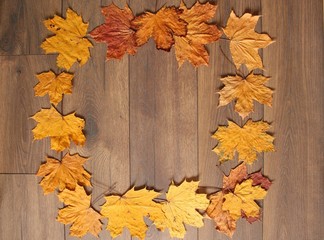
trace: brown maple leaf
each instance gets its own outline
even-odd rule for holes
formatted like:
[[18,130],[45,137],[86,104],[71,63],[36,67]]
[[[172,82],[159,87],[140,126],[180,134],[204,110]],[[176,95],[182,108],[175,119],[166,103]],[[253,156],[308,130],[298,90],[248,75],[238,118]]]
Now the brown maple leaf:
[[74,113],[64,116],[62,116],[53,106],[49,109],[43,109],[37,113],[31,118],[38,122],[36,127],[32,131],[34,135],[34,140],[42,139],[46,137],[51,137],[51,149],[58,151],[62,151],[70,146],[70,138],[76,144],[84,145],[86,139],[82,131],[84,127],[85,123],[83,119],[76,117]]
[[252,185],[255,186],[259,185],[263,188],[267,190],[269,189],[272,184],[272,182],[267,177],[263,176],[261,171],[258,172],[254,173],[253,173],[249,175],[249,178],[253,180],[253,181]]
[[57,76],[54,72],[50,71],[49,71],[36,75],[37,79],[38,77],[39,83],[34,87],[35,95],[36,96],[43,96],[47,94],[48,94],[50,98],[50,102],[56,106],[61,100],[62,102],[62,95],[64,94],[68,94],[72,93],[72,80],[74,76],[73,74],[63,72]]
[[240,64],[245,64],[249,70],[252,70],[258,68],[262,69],[263,67],[262,61],[258,53],[258,49],[267,47],[270,44],[274,42],[267,34],[261,34],[254,31],[257,22],[260,16],[253,16],[247,12],[240,18],[235,15],[234,11],[232,11],[228,20],[227,25],[223,30],[225,34],[230,40],[230,49],[232,57],[237,69],[242,65]]
[[263,85],[270,79],[261,75],[255,75],[252,73],[245,79],[238,75],[234,76],[229,76],[221,79],[225,86],[219,93],[220,95],[219,102],[219,106],[224,106],[231,102],[231,101],[236,100],[235,111],[238,112],[241,117],[244,118],[250,113],[253,112],[253,100],[257,101],[268,106],[272,106],[272,96],[273,90]]
[[84,186],[91,186],[90,180],[91,176],[83,167],[83,165],[87,160],[87,158],[84,158],[77,154],[71,156],[68,152],[61,161],[53,158],[47,157],[46,163],[42,164],[39,169],[36,175],[38,176],[42,176],[43,178],[40,184],[45,194],[51,193],[57,188],[61,191],[66,188],[70,190],[74,190],[77,184]]
[[113,3],[108,6],[102,8],[102,13],[105,17],[105,23],[96,28],[90,32],[91,37],[95,39],[98,42],[103,42],[107,43],[107,60],[115,58],[116,59],[121,59],[125,53],[133,55],[137,52],[137,45],[135,39],[135,31],[131,27],[131,21],[135,18],[130,8],[126,5],[124,9],[120,9]]
[[63,202],[66,206],[62,209],[60,209],[57,218],[58,221],[64,224],[72,224],[70,228],[70,235],[77,237],[82,237],[89,232],[97,237],[102,227],[101,219],[101,215],[93,209],[90,205],[91,196],[87,195],[83,187],[77,185],[74,191],[66,189],[59,193],[58,196],[59,200]]
[[187,23],[179,17],[183,10],[175,8],[173,5],[172,7],[163,7],[155,14],[147,12],[137,17],[132,21],[131,25],[136,31],[135,37],[138,46],[142,46],[144,44],[152,37],[156,43],[157,49],[161,49],[169,51],[175,41],[173,36],[185,36],[187,31]]
[[178,36],[174,36],[175,42],[175,49],[176,57],[180,67],[186,59],[190,62],[195,66],[204,65],[208,65],[209,61],[209,56],[207,51],[204,45],[210,43],[217,41],[223,33],[213,24],[209,24],[207,23],[215,14],[217,6],[209,3],[202,4],[198,2],[188,10],[186,6],[182,0],[180,7],[183,11],[179,17],[188,23],[187,28],[187,33],[184,37]]
[[226,192],[233,190],[237,184],[242,182],[243,180],[247,179],[248,176],[246,164],[242,163],[240,165],[233,169],[231,169],[229,176],[225,176],[224,174],[223,181],[223,191]]

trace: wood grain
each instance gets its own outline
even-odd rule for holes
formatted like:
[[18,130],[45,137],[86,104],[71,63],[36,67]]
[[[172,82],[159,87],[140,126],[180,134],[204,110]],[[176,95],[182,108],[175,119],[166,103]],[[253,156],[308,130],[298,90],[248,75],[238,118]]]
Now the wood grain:
[[[276,152],[265,156],[265,173],[274,180],[274,184],[265,201],[264,218],[264,240],[280,239],[302,239],[315,240],[322,239],[324,235],[323,227],[324,217],[323,199],[324,193],[323,185],[324,181],[323,172],[324,165],[323,158],[323,73],[323,20],[323,1],[314,0],[310,1],[303,1],[296,5],[294,1],[281,2],[277,0],[270,3],[262,0],[263,8],[263,27],[270,35],[275,37],[277,42],[264,51],[264,61],[269,73],[272,77],[269,85],[275,89],[273,109],[266,109],[265,114],[266,119],[272,123],[275,136]],[[273,13],[280,17],[273,18]]]
[[43,40],[48,36],[53,34],[47,30],[43,24],[43,20],[54,16],[54,14],[61,14],[61,1],[35,0],[0,0],[0,55],[16,55],[39,54],[44,53],[40,46]]

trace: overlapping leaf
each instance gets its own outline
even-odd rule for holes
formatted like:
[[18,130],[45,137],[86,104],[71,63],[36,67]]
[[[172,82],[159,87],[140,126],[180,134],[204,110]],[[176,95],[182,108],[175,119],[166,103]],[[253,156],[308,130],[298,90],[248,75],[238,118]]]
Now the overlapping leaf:
[[266,47],[273,42],[270,37],[266,34],[261,34],[254,31],[255,27],[260,16],[253,16],[247,12],[240,18],[235,15],[234,11],[232,11],[228,20],[227,25],[223,30],[225,34],[230,40],[230,49],[233,60],[237,69],[242,65],[240,64],[245,64],[250,71],[257,68],[263,69],[262,61],[258,53],[258,49]]
[[209,56],[207,51],[204,45],[218,40],[222,34],[220,30],[213,24],[209,24],[207,23],[215,14],[217,6],[209,3],[202,4],[197,1],[195,5],[192,8],[188,9],[182,1],[179,9],[183,10],[179,17],[188,23],[187,28],[187,34],[184,36],[174,36],[175,42],[175,51],[177,60],[179,64],[179,67],[187,60],[195,66],[204,65],[208,65],[209,61]]
[[220,79],[225,85],[223,89],[219,92],[220,96],[219,101],[219,106],[223,106],[229,103],[234,100],[236,100],[235,111],[238,112],[241,117],[244,118],[250,113],[253,112],[253,102],[254,100],[266,105],[271,106],[272,104],[272,90],[264,85],[264,84],[270,79],[261,75],[255,75],[252,73],[245,79],[238,75],[234,76],[230,76]]
[[86,139],[82,131],[84,127],[85,123],[83,119],[76,117],[74,113],[64,116],[62,116],[53,106],[49,109],[43,109],[37,113],[32,117],[38,124],[32,131],[34,135],[34,140],[42,139],[46,137],[51,137],[51,149],[58,151],[62,151],[70,146],[70,138],[76,144],[83,145]]
[[72,224],[70,228],[70,235],[77,237],[82,237],[89,232],[97,237],[102,228],[102,224],[100,220],[102,216],[94,210],[90,205],[91,196],[87,195],[83,187],[77,185],[74,191],[66,189],[58,194],[59,200],[63,202],[66,206],[62,209],[60,209],[58,215],[57,220],[64,224]]
[[66,20],[56,15],[51,19],[45,20],[44,23],[48,30],[54,33],[56,35],[46,39],[40,46],[45,50],[46,53],[59,53],[57,60],[57,67],[69,70],[73,64],[77,61],[82,65],[86,63],[89,59],[90,55],[89,47],[93,47],[92,46],[91,42],[85,37],[87,33],[88,25],[87,23],[83,23],[82,17],[78,15],[72,10],[68,8],[66,14]]
[[61,191],[66,188],[70,190],[74,190],[76,188],[77,184],[83,186],[89,186],[91,185],[90,181],[91,175],[83,168],[83,164],[87,161],[87,158],[84,158],[77,154],[71,156],[68,152],[61,161],[48,157],[46,163],[42,164],[39,169],[36,175],[38,176],[42,176],[43,178],[40,184],[45,194],[51,193],[57,188]]
[[102,13],[105,17],[105,23],[94,29],[90,34],[97,42],[103,42],[107,43],[107,60],[114,58],[117,59],[121,59],[125,53],[133,55],[137,52],[137,46],[135,38],[135,31],[131,27],[131,22],[134,18],[133,13],[126,4],[125,9],[120,9],[113,3],[108,6],[102,8]]
[[239,159],[251,165],[257,158],[257,153],[264,152],[274,151],[274,147],[273,143],[274,137],[266,133],[269,130],[270,126],[268,123],[262,121],[254,122],[252,120],[248,120],[246,124],[242,128],[237,125],[233,122],[229,121],[229,125],[219,127],[212,137],[219,141],[217,146],[213,150],[219,157],[219,161],[222,163],[229,160],[233,160],[235,152],[236,150],[239,155]]
[[39,83],[34,87],[35,95],[36,96],[44,96],[48,93],[50,100],[50,102],[56,106],[58,103],[62,101],[62,98],[63,94],[68,94],[72,93],[72,80],[74,76],[73,74],[68,73],[64,72],[58,75],[51,71],[49,71],[36,75],[37,79],[38,77]]
[[152,37],[156,43],[156,48],[165,50],[169,51],[175,41],[173,36],[185,36],[187,32],[187,23],[183,20],[179,16],[183,11],[173,6],[171,7],[163,7],[155,14],[147,12],[137,17],[132,21],[131,25],[136,31],[135,37],[138,46],[142,46],[144,44]]

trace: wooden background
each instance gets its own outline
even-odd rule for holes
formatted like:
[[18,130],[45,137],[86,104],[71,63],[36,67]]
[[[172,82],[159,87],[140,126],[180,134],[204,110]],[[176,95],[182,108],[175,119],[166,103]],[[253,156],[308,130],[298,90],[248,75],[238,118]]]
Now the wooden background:
[[[96,44],[91,51],[91,59],[84,67],[74,66],[72,70],[75,74],[73,94],[65,97],[58,109],[66,114],[75,111],[86,120],[86,145],[82,148],[73,146],[71,150],[92,158],[86,166],[93,176],[94,207],[99,210],[103,201],[100,197],[112,190],[123,193],[133,185],[140,186],[147,185],[164,191],[172,179],[180,183],[184,178],[199,179],[209,194],[222,184],[222,171],[228,173],[230,168],[237,165],[237,161],[225,163],[219,169],[217,156],[211,151],[217,142],[209,136],[221,125],[226,125],[229,118],[240,124],[244,123],[233,110],[233,104],[217,109],[218,99],[216,92],[221,86],[219,77],[236,73],[233,67],[221,52],[221,48],[230,57],[228,41],[222,40],[208,46],[210,54],[210,66],[196,68],[186,63],[178,70],[173,49],[170,53],[156,50],[153,40],[140,48],[136,56],[126,56],[120,61],[105,62],[105,44]],[[274,182],[263,204],[264,208],[261,220],[252,225],[240,220],[233,239],[248,240],[323,240],[324,198],[323,157],[323,68],[323,2],[319,0],[219,0],[215,22],[224,28],[232,8],[240,16],[246,12],[262,15],[257,26],[258,31],[266,32],[277,41],[261,52],[265,67],[264,75],[272,77],[268,85],[275,89],[273,109],[256,104],[256,111],[251,117],[255,120],[264,119],[272,124],[272,132],[275,137],[276,152],[263,154],[248,171],[262,169]],[[55,63],[56,55],[45,55],[39,45],[51,33],[42,25],[43,20],[57,14],[64,16],[68,6],[74,9],[90,24],[89,31],[103,22],[99,8],[112,2],[103,0],[0,0],[0,7],[0,169],[0,239],[11,240],[49,240],[76,239],[68,236],[69,229],[55,221],[58,207],[62,207],[54,193],[44,197],[35,173],[47,154],[61,159],[61,155],[49,150],[49,139],[33,142],[31,129],[35,126],[35,122],[28,118],[40,110],[50,106],[48,97],[34,97],[33,87],[37,82],[35,74],[52,69],[58,71]],[[206,219],[204,227],[198,230],[189,226],[185,240],[220,240],[228,238],[215,231],[212,222]],[[156,11],[163,5],[179,4],[179,1],[149,0],[128,0],[129,5],[136,15],[146,10]],[[146,239],[170,239],[168,233],[159,233],[151,226]],[[108,231],[100,233],[100,239],[110,239]],[[119,239],[131,239],[126,230]],[[121,8],[126,2],[115,0]],[[96,239],[88,235],[83,239]],[[194,1],[186,1],[189,7]]]

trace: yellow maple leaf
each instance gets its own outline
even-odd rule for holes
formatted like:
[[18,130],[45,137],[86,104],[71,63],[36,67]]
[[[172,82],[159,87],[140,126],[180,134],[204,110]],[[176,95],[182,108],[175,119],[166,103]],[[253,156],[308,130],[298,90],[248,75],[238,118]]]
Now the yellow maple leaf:
[[177,187],[172,182],[166,195],[166,201],[161,203],[162,205],[162,210],[165,214],[165,218],[155,219],[154,222],[158,229],[162,229],[169,228],[169,230],[171,237],[183,238],[186,232],[184,224],[187,224],[198,228],[203,226],[203,216],[196,210],[199,209],[204,210],[208,207],[209,201],[206,196],[206,194],[197,194],[196,192],[198,188],[199,182],[194,181],[190,182],[185,181]]
[[63,72],[57,76],[54,72],[50,71],[49,71],[36,75],[37,79],[38,77],[39,83],[34,87],[35,95],[36,96],[43,96],[47,94],[49,94],[50,100],[50,102],[56,106],[61,100],[62,102],[62,95],[64,94],[68,94],[72,93],[72,80],[74,76],[75,75]]
[[212,137],[219,141],[218,145],[212,150],[219,156],[219,160],[221,163],[234,158],[235,151],[239,152],[239,159],[249,164],[251,164],[256,160],[257,156],[257,152],[265,152],[274,151],[274,147],[273,143],[274,137],[266,133],[271,126],[267,123],[262,121],[254,122],[252,120],[248,120],[246,124],[242,128],[237,125],[233,122],[229,121],[229,125],[219,127]]
[[74,143],[82,145],[84,144],[86,139],[82,131],[84,127],[85,123],[83,119],[76,117],[74,113],[64,116],[62,116],[53,106],[49,109],[43,109],[37,113],[32,117],[38,124],[32,131],[34,135],[34,140],[43,139],[41,138],[50,137],[51,139],[51,149],[58,151],[62,151],[70,146],[70,139],[72,139]]
[[89,59],[90,55],[89,47],[93,47],[92,46],[91,42],[85,37],[87,33],[88,25],[87,23],[83,23],[82,17],[72,10],[69,7],[66,12],[66,19],[64,19],[59,16],[55,15],[54,18],[43,21],[46,28],[56,35],[46,39],[40,46],[45,50],[46,53],[59,53],[57,60],[57,66],[69,70],[76,61],[79,61],[81,65],[85,64]]
[[77,154],[71,156],[69,153],[64,156],[62,160],[60,161],[56,159],[48,157],[46,163],[42,164],[39,169],[36,175],[44,177],[40,183],[41,187],[43,188],[44,194],[52,193],[57,187],[61,191],[66,188],[70,190],[74,190],[77,184],[84,186],[91,186],[90,180],[91,176],[83,167],[83,165],[87,160],[87,158],[84,158]]
[[219,106],[224,106],[231,102],[231,101],[236,100],[235,111],[238,112],[241,117],[244,118],[250,113],[253,112],[253,100],[257,101],[263,104],[270,106],[272,105],[272,93],[274,92],[263,84],[270,79],[261,75],[255,75],[252,73],[245,79],[238,75],[234,76],[229,76],[221,79],[225,86],[219,93],[220,95],[219,102]]
[[234,193],[229,193],[224,196],[225,201],[224,202],[222,208],[225,211],[229,211],[230,216],[235,220],[239,219],[242,215],[242,210],[246,216],[246,217],[250,217],[259,218],[260,212],[260,208],[254,200],[260,200],[265,198],[267,191],[260,186],[252,186],[253,180],[249,179],[245,181],[244,180],[241,184],[237,184],[235,188]]
[[101,229],[102,224],[100,220],[101,219],[101,215],[93,209],[90,205],[91,196],[87,195],[83,187],[77,185],[74,191],[66,189],[59,193],[58,196],[59,200],[63,202],[66,206],[62,209],[60,209],[58,215],[57,220],[64,224],[73,224],[70,228],[70,235],[72,236],[81,237],[85,235],[89,232],[97,237]]
[[252,70],[258,68],[262,69],[263,67],[262,61],[258,53],[258,49],[267,47],[270,44],[274,42],[267,34],[261,34],[254,31],[257,22],[260,16],[253,16],[247,12],[240,18],[235,15],[234,11],[232,11],[228,20],[227,25],[223,30],[225,34],[230,40],[230,49],[233,60],[237,69],[242,65],[240,64],[245,64],[249,70]]
[[202,4],[197,1],[196,4],[189,9],[188,10],[184,3],[182,0],[180,7],[180,9],[184,11],[180,14],[180,18],[184,20],[188,23],[187,28],[187,33],[184,37],[178,36],[174,36],[175,42],[175,49],[176,57],[180,67],[186,59],[190,62],[195,66],[204,65],[208,65],[209,61],[209,56],[204,44],[211,43],[219,39],[222,33],[214,24],[209,24],[207,23],[215,14],[217,6],[209,3]]
[[225,234],[230,237],[232,237],[236,228],[236,220],[233,219],[230,215],[228,211],[223,210],[223,203],[224,195],[226,195],[222,192],[217,192],[217,193],[210,196],[209,198],[211,202],[206,211],[207,215],[215,221],[216,227],[217,230],[224,233]]
[[170,7],[163,7],[155,14],[147,12],[137,17],[132,21],[131,26],[137,30],[135,34],[136,41],[138,46],[145,44],[152,36],[156,44],[157,48],[169,51],[171,47],[174,43],[174,35],[178,36],[182,36],[186,35],[186,26],[187,24],[184,20],[180,19],[179,14],[181,14],[182,10],[176,8],[174,6]]
[[108,218],[107,230],[109,230],[112,237],[114,238],[118,236],[122,233],[124,227],[128,228],[131,235],[139,238],[144,240],[146,232],[148,228],[144,221],[144,217],[149,217],[160,218],[157,216],[163,216],[161,209],[161,205],[152,200],[161,194],[152,190],[142,189],[137,191],[133,188],[128,191],[122,196],[111,196],[105,197],[106,203],[102,206],[101,213],[104,217]]

